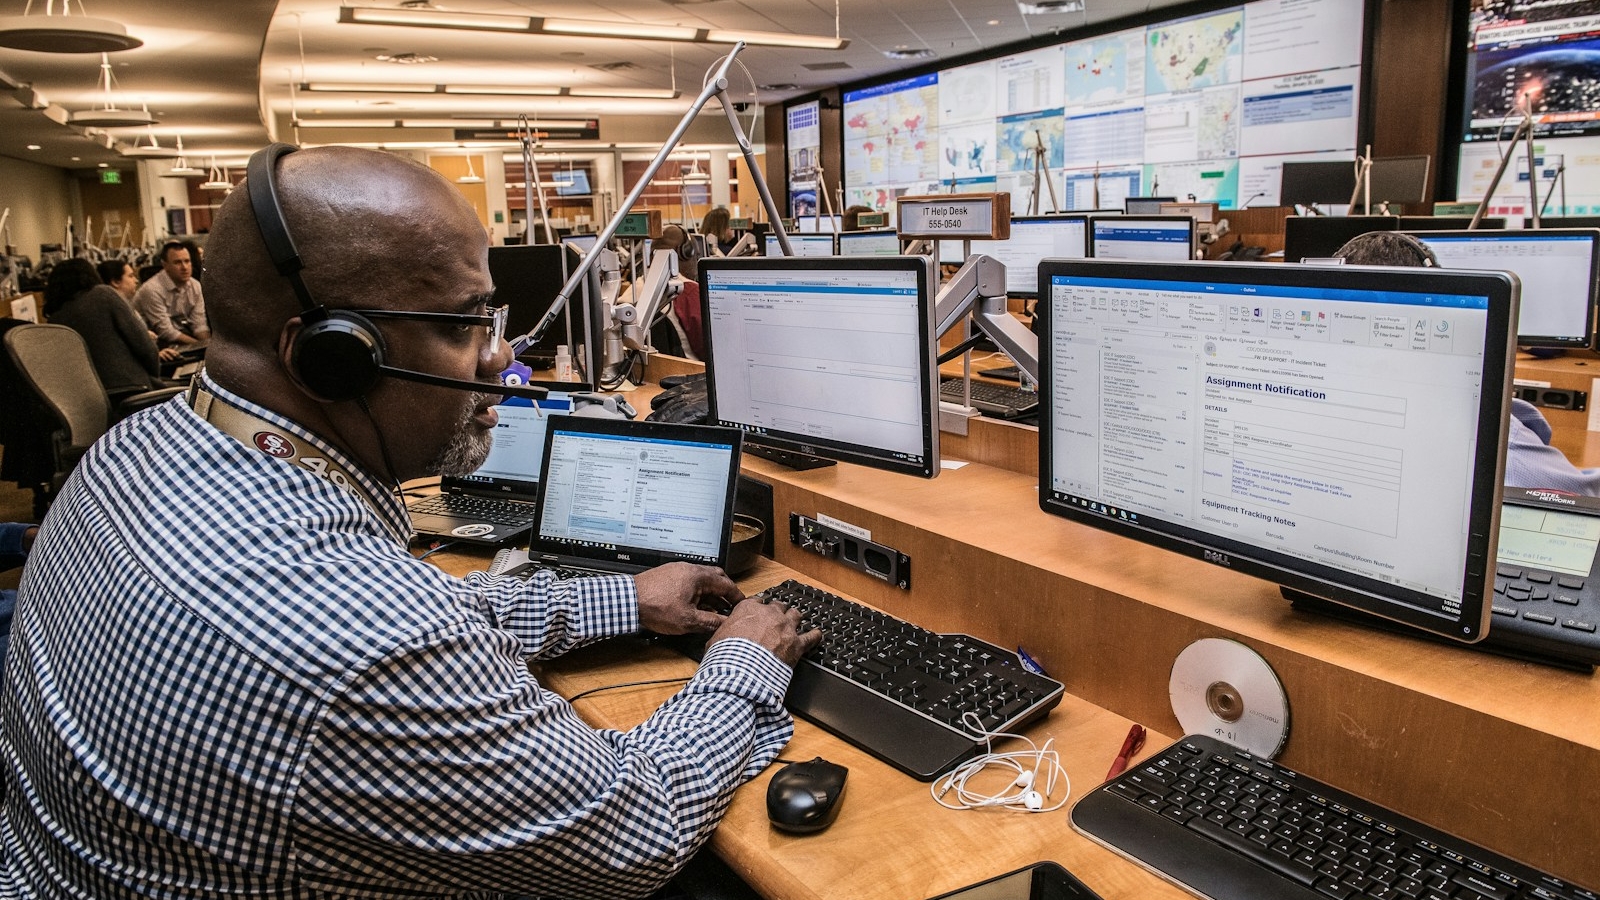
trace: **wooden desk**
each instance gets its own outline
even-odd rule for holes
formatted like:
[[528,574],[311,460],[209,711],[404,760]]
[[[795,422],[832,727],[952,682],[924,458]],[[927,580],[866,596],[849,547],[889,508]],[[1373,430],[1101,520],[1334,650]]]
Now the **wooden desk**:
[[796,473],[747,456],[744,472],[773,485],[777,519],[823,513],[870,530],[873,539],[911,555],[912,590],[904,591],[786,543],[777,545],[778,561],[864,601],[935,630],[971,633],[1002,646],[1023,645],[1080,700],[1172,736],[1182,733],[1169,705],[1168,680],[1174,658],[1190,643],[1202,637],[1231,637],[1255,649],[1273,666],[1290,699],[1291,735],[1281,759],[1291,767],[1500,852],[1590,887],[1600,886],[1600,810],[1590,786],[1600,782],[1600,679],[1405,637],[1296,612],[1265,582],[1048,515],[1038,509],[1037,478],[975,464],[926,481],[847,465]]
[[[712,838],[711,848],[762,895],[777,900],[915,900],[930,897],[1043,859],[1062,863],[1108,900],[1127,898],[1174,900],[1191,896],[1071,830],[1067,809],[1042,814],[947,810],[935,804],[926,786],[805,721],[797,719],[794,738],[782,754],[785,759],[826,758],[851,770],[838,820],[822,833],[795,837],[772,828],[766,819],[765,792],[774,767],[738,789],[728,814]],[[628,637],[581,650],[535,669],[541,683],[567,696],[605,685],[693,674],[695,664],[681,656]],[[1129,729],[1130,721],[1070,695],[1028,734],[1038,743],[1053,738],[1070,777],[1075,798],[1098,786]],[[642,722],[680,687],[658,685],[609,691],[577,701],[577,711],[593,726],[626,730]],[[431,557],[445,570],[458,575],[487,566],[491,553],[474,549]],[[767,559],[740,582],[749,594],[799,574]],[[1163,748],[1174,738],[1152,731],[1141,758]],[[1007,781],[997,775],[992,789],[999,790]]]

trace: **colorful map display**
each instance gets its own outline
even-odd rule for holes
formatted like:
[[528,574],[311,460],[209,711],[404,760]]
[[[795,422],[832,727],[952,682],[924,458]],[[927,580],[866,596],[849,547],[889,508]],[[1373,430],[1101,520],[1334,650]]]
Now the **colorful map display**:
[[1258,0],[1244,5],[1132,29],[1115,30],[1078,40],[843,92],[844,183],[847,200],[889,210],[898,195],[944,191],[1012,190],[1012,209],[1030,208],[1034,170],[1042,165],[1063,203],[1083,208],[1089,192],[1077,189],[1088,177],[1115,171],[1126,194],[1216,200],[1223,208],[1276,203],[1283,160],[1353,158],[1356,151],[1364,30],[1364,0]]

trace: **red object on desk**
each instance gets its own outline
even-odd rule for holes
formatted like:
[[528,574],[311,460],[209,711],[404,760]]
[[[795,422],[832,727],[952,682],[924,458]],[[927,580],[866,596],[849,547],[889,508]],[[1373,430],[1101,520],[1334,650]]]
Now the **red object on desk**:
[[1131,758],[1137,754],[1144,744],[1146,733],[1144,727],[1135,723],[1131,728],[1119,752],[1106,776],[1107,782],[1123,772]]

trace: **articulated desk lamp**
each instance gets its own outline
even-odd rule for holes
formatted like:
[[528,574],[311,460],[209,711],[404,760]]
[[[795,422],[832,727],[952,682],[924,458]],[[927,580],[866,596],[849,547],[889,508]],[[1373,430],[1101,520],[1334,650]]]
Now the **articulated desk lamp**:
[[[632,189],[597,237],[596,251],[585,255],[555,297],[549,309],[530,332],[511,341],[514,352],[521,352],[542,338],[582,284],[593,285],[589,275],[620,226],[706,103],[715,95],[722,106],[785,256],[794,254],[781,224],[782,216],[764,178],[749,139],[740,126],[732,102],[727,98],[728,72],[745,44],[739,41],[725,57]],[[600,385],[621,383],[625,371],[623,347],[641,351],[648,346],[648,330],[656,309],[641,310],[629,303],[617,303],[604,310],[601,325],[606,335],[603,352],[592,334],[588,340],[585,355],[586,376]],[[591,303],[604,302],[590,291]],[[662,298],[650,295],[658,307]]]

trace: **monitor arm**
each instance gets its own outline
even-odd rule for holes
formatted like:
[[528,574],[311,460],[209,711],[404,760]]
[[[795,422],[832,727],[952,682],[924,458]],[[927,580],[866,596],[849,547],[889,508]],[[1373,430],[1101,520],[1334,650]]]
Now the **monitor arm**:
[[746,231],[725,255],[732,258],[748,255],[755,255],[757,251],[757,244],[754,232]]
[[1036,384],[1039,376],[1037,336],[1010,314],[1007,308],[1004,263],[983,254],[973,254],[940,291],[935,302],[936,336],[942,336],[953,328],[969,313],[978,329],[990,338]]
[[677,276],[676,253],[672,250],[653,251],[652,258],[643,277],[629,286],[609,307],[612,326],[608,328],[606,361],[609,367],[613,360],[610,350],[613,343],[608,334],[613,328],[620,329],[620,344],[634,351],[649,351],[649,329],[665,303],[681,291],[682,281]]

